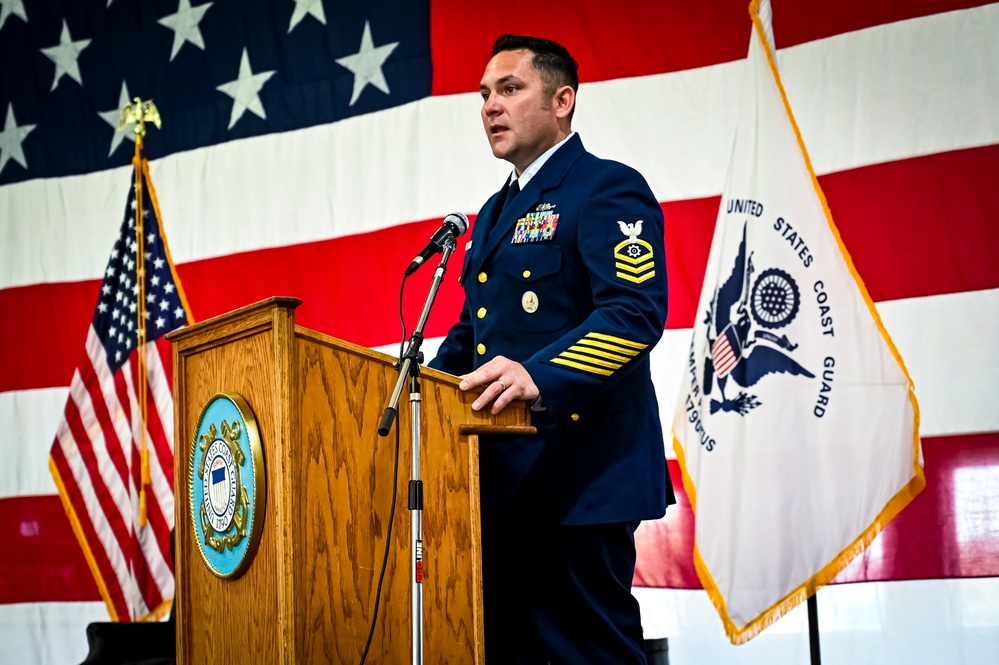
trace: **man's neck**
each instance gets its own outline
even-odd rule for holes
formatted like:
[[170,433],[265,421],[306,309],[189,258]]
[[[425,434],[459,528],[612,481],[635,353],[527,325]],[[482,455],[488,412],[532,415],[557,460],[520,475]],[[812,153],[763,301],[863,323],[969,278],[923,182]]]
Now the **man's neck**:
[[542,167],[551,156],[570,138],[574,135],[574,132],[569,132],[553,145],[535,159],[522,170],[515,169],[514,174],[511,180],[515,179],[519,181],[521,190],[529,181]]
[[525,171],[530,168],[530,166],[544,155],[550,151],[556,146],[562,143],[573,133],[571,128],[562,129],[560,128],[557,134],[549,144],[526,163],[520,165],[514,164],[514,170],[518,177]]

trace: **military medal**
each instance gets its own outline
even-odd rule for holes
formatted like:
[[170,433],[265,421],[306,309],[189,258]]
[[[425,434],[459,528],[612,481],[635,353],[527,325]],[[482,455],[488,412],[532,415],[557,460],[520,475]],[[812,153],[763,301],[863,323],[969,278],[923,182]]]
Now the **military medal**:
[[539,306],[538,297],[533,291],[526,291],[522,297],[522,306],[525,312],[530,313],[536,312]]

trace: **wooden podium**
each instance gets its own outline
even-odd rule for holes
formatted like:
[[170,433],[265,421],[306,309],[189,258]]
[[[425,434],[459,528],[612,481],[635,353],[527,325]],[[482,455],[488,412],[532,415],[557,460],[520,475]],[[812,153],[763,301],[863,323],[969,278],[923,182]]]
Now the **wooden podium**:
[[[398,375],[389,356],[296,326],[293,313],[300,300],[275,297],[170,334],[174,346],[177,653],[179,663],[358,663],[371,626],[392,500],[395,433],[383,439],[376,432]],[[528,408],[508,408],[497,416],[470,410],[474,396],[458,391],[456,377],[424,368],[421,377],[421,478],[424,484],[423,529],[424,661],[430,663],[483,663],[484,656],[478,478],[478,435],[531,433]],[[234,580],[216,577],[203,561],[194,541],[189,466],[199,415],[209,399],[218,392],[237,392],[249,403],[258,425],[264,453],[266,492],[259,546],[245,573]],[[409,384],[399,403],[399,475],[388,561],[368,664],[411,663],[410,512],[407,507],[411,464]]]

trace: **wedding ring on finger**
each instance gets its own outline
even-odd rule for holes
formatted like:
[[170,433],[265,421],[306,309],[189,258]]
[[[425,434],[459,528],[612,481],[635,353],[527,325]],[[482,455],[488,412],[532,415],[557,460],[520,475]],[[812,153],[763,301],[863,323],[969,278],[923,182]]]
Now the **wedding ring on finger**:
[[500,379],[496,379],[496,382],[500,384],[502,386],[502,390],[501,392],[506,390],[507,388],[506,384]]

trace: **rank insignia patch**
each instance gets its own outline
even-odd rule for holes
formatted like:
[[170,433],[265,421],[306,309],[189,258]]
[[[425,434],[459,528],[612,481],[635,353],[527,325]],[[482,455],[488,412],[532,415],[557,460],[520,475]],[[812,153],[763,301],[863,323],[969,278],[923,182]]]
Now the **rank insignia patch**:
[[549,210],[528,213],[525,217],[518,220],[511,240],[511,244],[519,244],[551,240],[554,236],[556,229],[559,215]]
[[616,276],[621,279],[637,284],[642,284],[655,276],[652,246],[644,240],[637,238],[642,232],[643,221],[639,220],[631,224],[627,224],[622,221],[618,221],[621,232],[628,238],[617,244],[614,249]]

